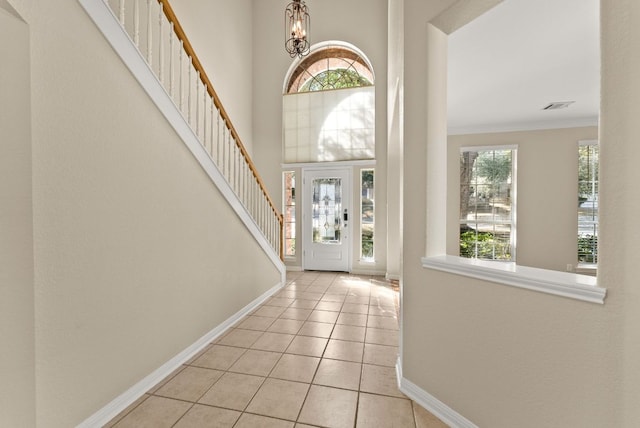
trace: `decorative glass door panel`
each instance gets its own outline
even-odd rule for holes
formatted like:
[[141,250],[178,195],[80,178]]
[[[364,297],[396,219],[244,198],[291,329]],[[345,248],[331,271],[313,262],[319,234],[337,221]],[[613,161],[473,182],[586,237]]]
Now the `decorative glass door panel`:
[[351,194],[350,179],[350,169],[315,169],[313,170],[303,170],[304,183],[303,208],[305,214],[303,220],[303,269],[310,270],[350,271],[350,238],[348,232]]
[[312,180],[313,203],[312,208],[312,235],[314,243],[329,244],[340,244],[342,204],[342,180],[339,178],[320,178]]

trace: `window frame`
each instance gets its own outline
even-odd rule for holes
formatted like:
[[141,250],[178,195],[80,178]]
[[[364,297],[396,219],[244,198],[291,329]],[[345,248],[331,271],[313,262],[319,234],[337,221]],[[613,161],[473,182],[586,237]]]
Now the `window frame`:
[[[360,261],[364,263],[375,263],[375,220],[376,216],[375,211],[375,188],[376,174],[375,167],[360,168],[360,186],[359,184],[360,196],[359,206],[360,226],[359,237]],[[362,221],[364,204],[363,189],[364,191],[363,182],[363,173],[366,171],[371,171],[373,176],[373,184],[371,188],[373,192],[372,207],[373,214],[372,215],[372,236],[371,240],[372,250],[372,257],[364,257],[363,252],[363,238],[364,222]]]
[[[475,260],[479,260],[490,263],[496,262],[501,263],[517,263],[517,161],[518,145],[483,145],[481,146],[466,146],[460,147],[459,151],[460,155],[465,152],[478,152],[507,150],[511,151],[511,207],[510,234],[509,238],[510,252],[511,257],[508,259],[488,259],[473,257],[463,257],[458,251],[458,256],[468,259]],[[460,226],[464,223],[458,214],[458,248],[461,241],[460,232]],[[459,199],[458,204],[458,208],[460,208],[461,200]],[[459,188],[462,187],[462,183],[459,183]],[[457,195],[460,197],[460,188]],[[504,222],[499,222],[499,224],[504,224]]]
[[[283,224],[283,243],[284,247],[283,252],[285,259],[295,259],[297,256],[296,245],[296,228],[297,224],[296,217],[297,212],[296,197],[296,170],[282,170],[282,181],[283,183],[282,188],[283,193],[282,202]],[[287,186],[287,174],[291,174],[293,182],[292,202],[291,206],[287,204],[287,193],[289,188]],[[292,254],[287,254],[287,231],[290,230],[293,242],[293,250]],[[287,222],[287,207],[293,207],[293,221]]]
[[580,229],[581,223],[590,225],[595,227],[596,248],[595,253],[595,262],[586,262],[580,261],[580,252],[578,243],[576,248],[577,266],[576,264],[577,269],[585,271],[597,270],[599,256],[598,251],[597,241],[599,234],[599,171],[599,162],[600,148],[598,139],[592,140],[582,140],[578,141],[578,174],[577,178],[578,192],[578,198],[580,198],[580,177],[579,173],[580,169],[580,147],[597,147],[598,153],[598,160],[597,164],[598,174],[598,178],[595,182],[595,187],[596,189],[594,201],[598,203],[598,207],[595,211],[595,221],[586,221],[581,222],[579,218],[579,208],[582,203],[578,200],[578,205],[576,214],[578,215],[577,226],[577,230],[578,240],[580,237]]

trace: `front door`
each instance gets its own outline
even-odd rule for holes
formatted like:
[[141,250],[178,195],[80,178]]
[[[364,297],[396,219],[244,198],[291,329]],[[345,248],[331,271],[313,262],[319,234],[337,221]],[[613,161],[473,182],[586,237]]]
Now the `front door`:
[[326,170],[304,170],[304,214],[302,226],[303,230],[303,268],[307,270],[350,271],[350,242],[349,223],[351,192],[350,175],[350,169],[328,169]]

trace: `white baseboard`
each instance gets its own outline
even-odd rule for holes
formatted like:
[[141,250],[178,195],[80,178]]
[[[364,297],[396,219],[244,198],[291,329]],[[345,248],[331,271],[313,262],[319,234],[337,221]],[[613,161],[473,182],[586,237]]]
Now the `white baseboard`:
[[283,287],[284,283],[280,283],[274,286],[233,315],[203,336],[194,343],[120,395],[77,426],[77,428],[87,428],[102,427],[149,390],[160,382],[203,349],[228,329]]
[[478,428],[475,424],[445,404],[410,381],[403,377],[401,360],[399,358],[396,365],[396,373],[398,381],[398,387],[403,393],[444,422],[444,423],[453,428]]
[[386,272],[378,270],[357,269],[352,269],[350,273],[356,275],[380,276],[384,276]]
[[302,272],[303,270],[301,266],[296,266],[286,265],[286,271],[297,272]]
[[394,274],[386,273],[385,276],[386,279],[389,280],[394,280],[399,281],[400,279],[400,275],[398,274]]

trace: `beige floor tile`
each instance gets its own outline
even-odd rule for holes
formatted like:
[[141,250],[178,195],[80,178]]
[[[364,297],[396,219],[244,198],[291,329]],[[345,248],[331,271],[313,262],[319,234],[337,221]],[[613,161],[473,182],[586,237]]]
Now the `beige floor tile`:
[[393,330],[398,330],[398,320],[394,317],[389,317],[377,316],[369,315],[367,325],[367,327],[374,328]]
[[341,312],[337,320],[337,324],[360,326],[365,327],[367,323],[367,314],[358,314]]
[[334,302],[343,303],[345,299],[346,295],[346,289],[345,292],[340,294],[334,294],[336,293],[331,294],[328,292],[321,297],[321,302]]
[[271,297],[266,303],[265,301],[265,305],[272,306],[287,307],[291,305],[295,299],[293,298],[275,297]]
[[276,318],[257,316],[247,316],[238,326],[238,328],[251,330],[266,331],[269,326],[276,320]]
[[357,423],[356,428],[362,428],[381,427],[414,428],[415,426],[411,402],[407,399],[381,396],[371,394],[361,393],[359,397]]
[[279,352],[281,353],[285,351],[295,336],[291,334],[285,334],[269,332],[265,332],[251,347],[251,349],[255,349],[267,351]]
[[245,409],[263,382],[265,378],[261,377],[230,372],[224,374],[213,386],[199,401],[199,403],[242,411]]
[[327,345],[328,339],[315,337],[301,336],[296,336],[285,352],[291,354],[304,355],[308,356],[321,357]]
[[140,397],[131,404],[117,415],[102,428],[111,428],[114,426],[122,419],[131,412],[151,395],[145,394]]
[[285,307],[272,306],[268,306],[263,305],[250,315],[276,318],[280,316],[286,309]]
[[346,297],[345,302],[347,304],[369,304],[369,296],[357,296],[351,295]]
[[330,323],[335,323],[340,313],[332,311],[314,310],[310,315],[307,320],[310,321]]
[[328,288],[329,288],[330,284],[326,284],[322,285],[319,283],[315,283],[315,282],[305,291],[312,293],[320,294],[324,294]]
[[401,397],[405,396],[398,389],[396,373],[395,368],[391,367],[387,367],[365,364],[363,364],[362,373],[362,378],[360,384],[360,391],[390,396]]
[[291,428],[295,426],[293,422],[256,415],[245,413],[241,417],[238,422],[233,428]]
[[365,338],[365,334],[366,330],[365,327],[346,325],[336,325],[332,333],[331,338],[333,339],[360,342],[364,342]]
[[273,368],[279,359],[281,355],[280,353],[256,350],[249,350],[239,358],[229,369],[229,371],[234,372],[259,376],[264,376],[266,377]]
[[290,308],[294,308],[313,309],[317,304],[317,300],[307,300],[298,298],[294,301],[290,307]]
[[329,338],[334,327],[334,324],[326,323],[320,323],[316,322],[306,321],[303,326],[298,333],[299,335],[308,336],[318,337]]
[[313,378],[320,359],[315,357],[288,354],[284,354],[274,368],[269,376],[275,378],[300,382],[310,383]]
[[393,367],[396,365],[398,356],[398,348],[394,346],[388,346],[366,343],[364,346],[364,354],[363,363],[369,364]]
[[337,340],[331,339],[329,342],[324,354],[324,358],[348,361],[362,363],[364,344],[361,342],[356,342]]
[[290,289],[286,288],[277,293],[272,296],[275,297],[282,298],[295,299],[296,297],[296,292],[294,289]]
[[325,292],[312,292],[308,290],[298,294],[297,298],[299,299],[310,300],[318,302],[322,297],[324,293]]
[[172,373],[167,376],[160,382],[153,387],[148,391],[146,392],[149,394],[153,394],[167,383],[172,379],[178,374],[186,368],[186,365],[182,365],[172,372]]
[[299,422],[314,425],[336,428],[352,428],[354,425],[358,396],[358,392],[313,385],[312,385],[299,418]]
[[381,329],[371,328],[367,328],[365,342],[370,343],[391,346],[398,346],[398,331]]
[[316,427],[309,425],[303,424],[299,424],[299,423],[295,425],[295,428],[316,428]]
[[348,295],[350,287],[345,285],[331,285],[327,290],[325,294],[326,295],[331,295],[342,296],[342,300],[335,300],[338,301],[344,301],[344,298]]
[[279,333],[296,334],[300,329],[304,323],[304,321],[298,320],[288,319],[284,319],[280,318],[273,323],[268,329],[267,331]]
[[[367,304],[371,293],[371,289],[369,284],[355,284],[349,288],[348,296],[353,297],[367,297]],[[361,303],[359,302],[346,302],[349,303]]]
[[171,427],[191,408],[192,403],[161,397],[152,396],[147,399],[138,406],[116,424],[115,428],[158,428]]
[[308,384],[268,378],[263,384],[247,408],[247,412],[295,421],[302,406],[309,387]]
[[349,313],[367,314],[369,309],[369,305],[365,304],[355,304],[345,303],[342,308],[342,312]]
[[236,411],[200,405],[196,405],[185,414],[173,428],[231,428],[242,414]]
[[358,390],[360,382],[361,370],[361,364],[357,363],[337,360],[326,359],[322,359],[319,366],[316,374],[313,380],[314,384],[339,388]]
[[340,311],[343,305],[341,302],[334,302],[320,301],[316,306],[317,311],[318,310],[329,311],[333,311],[337,312]]
[[412,402],[413,409],[416,425],[417,428],[448,428],[448,425],[447,425],[435,416],[423,408],[415,402]]
[[283,319],[287,319],[302,320],[302,321],[306,320],[313,310],[295,307],[290,307],[285,310],[279,317]]
[[195,402],[222,376],[224,372],[217,370],[188,366],[162,387],[155,392],[156,395],[188,401]]
[[208,350],[192,363],[193,366],[222,370],[227,370],[234,363],[235,363],[240,356],[246,352],[246,349],[221,345],[213,345]]
[[382,307],[371,304],[369,310],[369,315],[382,316],[395,317],[399,316],[395,307]]
[[224,345],[240,347],[244,348],[248,348],[262,335],[262,331],[247,330],[238,328],[231,331],[218,341],[217,344]]

